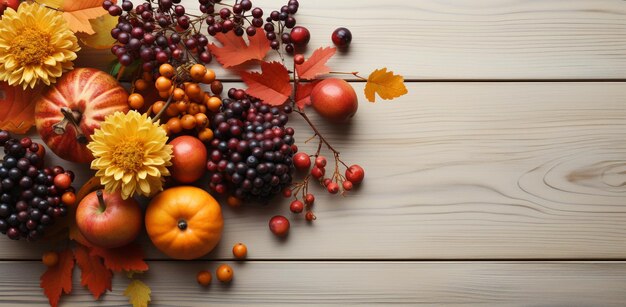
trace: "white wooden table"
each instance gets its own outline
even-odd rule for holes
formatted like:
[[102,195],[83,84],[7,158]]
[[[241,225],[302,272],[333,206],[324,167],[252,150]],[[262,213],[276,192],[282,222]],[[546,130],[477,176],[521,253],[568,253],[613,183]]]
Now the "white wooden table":
[[[293,219],[291,233],[286,241],[277,240],[268,230],[267,221],[275,214],[288,214],[288,203],[279,198],[270,208],[224,209],[225,227],[221,244],[203,260],[185,262],[168,260],[143,237],[151,268],[143,280],[153,288],[153,306],[264,305],[342,305],[356,304],[407,305],[449,305],[456,304],[501,305],[606,306],[626,303],[626,0],[478,0],[366,1],[302,0],[297,20],[312,31],[311,47],[330,45],[331,30],[341,25],[351,29],[354,38],[349,52],[335,57],[330,64],[334,70],[368,72],[383,65],[406,76],[409,94],[393,102],[362,103],[349,128],[319,125],[349,162],[360,163],[366,170],[366,179],[361,188],[342,199],[318,191],[315,210],[319,220],[309,226],[301,216]],[[45,269],[39,261],[41,252],[51,247],[0,239],[0,306],[48,304],[39,286],[39,276]],[[62,305],[109,306],[128,304],[122,293],[128,279],[119,275],[114,281],[114,289],[97,304],[75,279],[75,293],[62,299]],[[220,263],[231,263],[235,271],[235,281],[228,287],[215,282],[208,290],[196,285],[195,274],[199,269],[214,268]],[[232,262],[231,246],[240,240],[249,246],[249,261]],[[103,53],[82,52],[80,65],[103,66]],[[293,119],[298,145],[311,135],[303,122]],[[255,4],[268,9],[279,8],[285,0],[255,0]],[[236,75],[224,72],[213,65],[219,76],[239,86]],[[355,81],[352,85],[360,92],[365,84]],[[78,182],[84,181],[90,173],[81,171]],[[196,7],[194,0],[182,1]]]

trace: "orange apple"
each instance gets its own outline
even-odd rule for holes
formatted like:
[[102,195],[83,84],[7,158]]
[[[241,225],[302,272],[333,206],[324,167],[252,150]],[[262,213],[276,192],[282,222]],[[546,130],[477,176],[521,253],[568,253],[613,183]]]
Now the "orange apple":
[[313,89],[311,93],[311,100],[313,108],[323,117],[335,122],[345,122],[354,116],[358,108],[358,99],[356,93],[350,84],[343,79],[333,78],[329,78],[318,83]]
[[115,248],[124,246],[134,241],[141,231],[143,224],[143,215],[138,202],[132,198],[124,200],[119,192],[109,194],[100,190],[89,193],[79,204],[76,213],[76,223],[78,228],[82,234],[88,241],[94,245],[105,248]]
[[197,138],[190,136],[180,136],[168,143],[173,146],[173,150],[170,169],[173,179],[180,183],[193,183],[202,177],[206,173],[207,153],[205,144]]

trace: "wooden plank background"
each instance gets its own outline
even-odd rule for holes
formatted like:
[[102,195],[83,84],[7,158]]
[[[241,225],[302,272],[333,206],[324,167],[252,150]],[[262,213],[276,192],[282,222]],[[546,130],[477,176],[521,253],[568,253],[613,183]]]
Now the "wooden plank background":
[[[288,202],[281,199],[268,208],[246,207],[239,210],[224,209],[225,231],[221,244],[202,261],[185,262],[169,261],[143,238],[152,269],[144,279],[152,287],[155,306],[249,305],[348,304],[445,305],[463,303],[479,305],[622,305],[626,297],[626,103],[626,0],[568,1],[549,0],[533,1],[492,0],[356,1],[303,1],[296,18],[314,34],[310,46],[330,45],[330,32],[337,26],[348,26],[355,36],[350,51],[331,60],[333,70],[368,72],[383,65],[407,77],[409,94],[395,101],[372,104],[362,101],[357,115],[348,126],[333,126],[311,115],[348,161],[361,164],[366,168],[366,182],[343,200],[318,190],[315,211],[319,219],[311,226],[300,217],[293,218],[291,233],[286,241],[276,240],[267,229],[267,222],[274,214],[288,214]],[[1,239],[0,244],[0,271],[5,277],[0,283],[0,306],[46,304],[37,279],[44,269],[37,261],[41,253],[53,246]],[[236,280],[229,288],[216,283],[207,291],[195,285],[195,272],[232,259],[231,245],[240,240],[250,248],[250,261],[235,264]],[[97,304],[105,306],[126,304],[122,293],[126,278],[117,278],[114,291]],[[83,50],[80,65],[106,67],[106,52]],[[66,305],[95,305],[83,289],[61,301]],[[293,117],[298,145],[312,135],[300,119]],[[212,65],[229,86],[241,87],[236,74],[225,72]],[[280,7],[286,1],[258,0],[254,3],[267,10]],[[78,183],[87,179],[89,171],[78,173]],[[182,0],[188,8],[196,7],[196,1]],[[360,93],[365,83],[353,82],[355,89]]]

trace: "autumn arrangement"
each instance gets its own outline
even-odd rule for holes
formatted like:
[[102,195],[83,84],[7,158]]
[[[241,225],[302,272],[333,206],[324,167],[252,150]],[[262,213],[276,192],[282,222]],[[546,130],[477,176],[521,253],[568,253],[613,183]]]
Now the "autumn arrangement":
[[[151,290],[140,278],[149,268],[136,237],[145,229],[154,247],[172,259],[196,259],[209,253],[219,243],[223,228],[221,198],[228,207],[259,204],[271,205],[275,197],[291,198],[288,215],[303,214],[306,220],[313,223],[315,196],[308,187],[318,183],[330,194],[346,194],[364,180],[365,172],[361,165],[349,164],[322,134],[307,114],[313,110],[324,120],[340,124],[350,121],[357,111],[359,96],[348,82],[338,77],[347,75],[366,81],[364,96],[369,101],[393,99],[407,93],[402,77],[382,67],[365,77],[355,72],[333,72],[327,64],[337,51],[349,48],[353,36],[348,28],[338,28],[328,35],[334,46],[315,48],[309,55],[303,54],[312,34],[294,19],[301,5],[297,0],[290,0],[279,9],[267,12],[248,1],[188,0],[103,1],[40,0],[34,1],[0,0],[0,90],[0,145],[5,149],[0,165],[0,231],[12,240],[53,241],[64,248],[43,253],[42,261],[47,267],[41,278],[41,286],[51,305],[58,306],[62,293],[71,294],[73,266],[79,266],[81,283],[98,299],[112,288],[113,273],[124,273],[132,280],[124,292],[133,306],[148,306]],[[117,57],[110,71],[73,67],[81,47],[108,50]],[[289,119],[300,116],[309,126],[317,149],[313,152],[299,151]],[[74,172],[61,166],[46,166],[46,154],[81,164],[93,172],[93,178],[74,188]],[[211,66],[219,66],[240,76],[248,88],[225,88]],[[277,236],[286,236],[290,228],[289,217],[278,215],[269,220],[269,230]],[[217,267],[216,278],[221,282],[232,282],[234,269],[225,264]],[[247,245],[238,243],[232,248],[235,259],[246,259]],[[195,277],[200,285],[207,286],[212,280],[211,272],[203,270]],[[34,125],[44,144],[23,136]]]

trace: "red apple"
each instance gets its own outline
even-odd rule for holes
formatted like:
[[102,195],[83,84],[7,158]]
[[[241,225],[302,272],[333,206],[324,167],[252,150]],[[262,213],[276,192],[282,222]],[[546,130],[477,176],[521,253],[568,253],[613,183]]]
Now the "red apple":
[[37,100],[35,110],[35,120],[37,129],[43,140],[54,153],[65,160],[82,163],[87,163],[93,161],[93,156],[91,152],[86,146],[90,140],[94,130],[99,128],[105,117],[118,111],[123,112],[128,112],[129,108],[127,103],[128,95],[124,88],[109,74],[99,70],[90,68],[79,68],[66,73]]
[[132,198],[124,200],[119,192],[110,194],[105,193],[101,190],[97,190],[87,195],[79,204],[76,211],[76,224],[82,235],[91,243],[97,246],[105,248],[115,248],[124,246],[134,241],[141,231],[143,222],[143,215],[138,202]]
[[173,146],[173,152],[171,161],[172,165],[170,169],[172,177],[179,183],[193,183],[202,177],[206,173],[207,153],[206,147],[203,142],[196,138],[191,136],[180,136],[168,143]]
[[322,81],[315,86],[311,93],[311,100],[313,108],[323,117],[335,122],[345,122],[354,116],[358,108],[358,99],[356,93],[350,84],[344,80],[336,78],[330,78]]

